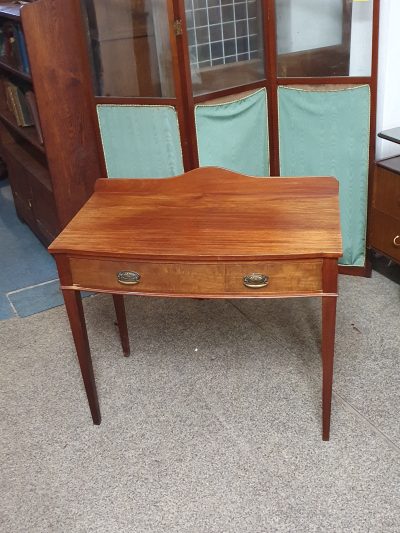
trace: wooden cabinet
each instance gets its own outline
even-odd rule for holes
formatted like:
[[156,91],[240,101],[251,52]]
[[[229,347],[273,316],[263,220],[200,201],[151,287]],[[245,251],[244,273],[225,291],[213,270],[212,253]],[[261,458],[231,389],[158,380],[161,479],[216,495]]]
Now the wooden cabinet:
[[[43,240],[47,242],[57,234],[60,229],[58,219],[54,217],[53,223],[44,225],[42,235],[38,225],[38,219],[41,215],[41,210],[51,209],[52,199],[41,206],[40,201],[42,190],[46,191],[48,196],[52,196],[51,182],[46,159],[44,146],[40,142],[37,130],[34,125],[20,126],[16,104],[16,93],[26,104],[25,95],[28,91],[32,92],[32,81],[20,19],[20,7],[9,3],[0,3],[0,102],[1,154],[8,167],[8,172],[16,208],[18,214]],[[10,96],[10,91],[14,91],[14,96]],[[32,124],[27,119],[25,123]]]
[[[50,1],[45,9],[40,1],[21,6],[11,2],[0,2],[0,155],[7,164],[9,178],[18,215],[47,246],[52,241],[80,208],[92,192],[94,182],[101,174],[96,143],[96,130],[92,116],[92,103],[80,79],[81,73],[90,68],[85,53],[77,54],[83,29],[80,15],[70,2],[58,3],[57,12],[53,9],[55,2]],[[10,101],[9,85],[24,100],[27,93],[33,93],[38,112],[37,120],[33,125],[19,126],[18,114]],[[61,18],[64,24],[56,24]],[[49,28],[58,28],[53,33]],[[39,128],[43,138],[38,133]]]
[[375,250],[380,252],[387,256],[393,260],[400,262],[400,156],[381,161],[376,164],[373,182],[369,224],[369,246]]

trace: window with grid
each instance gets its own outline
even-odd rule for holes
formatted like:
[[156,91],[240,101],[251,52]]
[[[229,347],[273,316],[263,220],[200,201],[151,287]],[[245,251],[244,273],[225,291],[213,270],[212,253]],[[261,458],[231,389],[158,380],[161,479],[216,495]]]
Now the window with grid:
[[254,59],[260,59],[261,54],[260,33],[259,29],[260,17],[260,9],[258,0],[185,0],[185,5],[188,34],[190,62],[193,70]]

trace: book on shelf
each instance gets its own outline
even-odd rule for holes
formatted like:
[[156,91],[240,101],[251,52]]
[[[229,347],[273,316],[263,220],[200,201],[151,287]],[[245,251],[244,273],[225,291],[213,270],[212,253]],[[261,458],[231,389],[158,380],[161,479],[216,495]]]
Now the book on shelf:
[[6,86],[5,90],[6,94],[7,104],[9,109],[13,115],[15,119],[18,126],[22,126],[21,119],[17,109],[16,103],[11,87],[7,86]]
[[13,23],[6,21],[0,27],[0,60],[26,74],[30,74],[30,69],[25,39],[20,24]]
[[33,121],[36,129],[40,144],[44,144],[43,134],[42,132],[39,115],[37,107],[36,99],[34,93],[31,91],[27,91],[25,94],[25,98],[30,110]]
[[17,97],[19,106],[22,116],[23,122],[23,126],[30,126],[34,125],[34,120],[31,113],[30,108],[26,99],[26,96],[20,88],[17,88]]
[[30,69],[27,51],[24,34],[23,35],[22,29],[20,25],[15,25],[15,29],[16,33],[19,52],[19,55],[21,59],[21,64],[23,72],[27,74],[30,74]]
[[34,120],[28,102],[24,93],[21,89],[8,80],[4,80],[7,102],[10,110],[13,114],[17,122],[18,126],[25,127],[34,125]]

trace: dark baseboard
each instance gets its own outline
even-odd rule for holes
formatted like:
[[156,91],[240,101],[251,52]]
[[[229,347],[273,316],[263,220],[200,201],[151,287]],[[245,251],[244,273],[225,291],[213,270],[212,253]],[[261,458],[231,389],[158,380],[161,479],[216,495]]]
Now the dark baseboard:
[[369,254],[373,269],[392,281],[397,282],[395,283],[400,284],[400,264],[393,261],[384,255],[371,250]]
[[370,260],[368,259],[363,267],[355,267],[349,266],[339,265],[339,274],[349,275],[354,276],[360,276],[370,278],[372,273],[372,266]]

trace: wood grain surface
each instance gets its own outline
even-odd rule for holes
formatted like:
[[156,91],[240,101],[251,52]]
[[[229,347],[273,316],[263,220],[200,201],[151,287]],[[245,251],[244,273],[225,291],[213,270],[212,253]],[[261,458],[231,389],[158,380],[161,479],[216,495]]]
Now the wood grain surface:
[[[221,262],[208,263],[180,262],[182,263],[99,260],[86,257],[81,258],[70,257],[69,262],[72,279],[72,284],[62,286],[83,290],[91,290],[115,293],[122,292],[133,294],[162,295],[168,296],[179,295],[202,297],[263,297],[272,295],[287,296],[294,295],[306,295],[322,293],[322,269],[323,261],[318,259],[262,262],[225,263]],[[269,278],[267,287],[249,288],[244,285],[244,276],[259,272]],[[123,271],[135,272],[140,275],[140,282],[134,285],[121,284],[116,276]]]
[[136,180],[126,179],[101,179],[96,182],[96,191],[83,208],[49,247],[50,252],[102,257],[122,258],[143,260],[246,261],[277,259],[340,257],[342,253],[338,199],[338,182],[333,178],[255,178],[241,175],[222,169],[209,167],[194,170],[177,178]]

